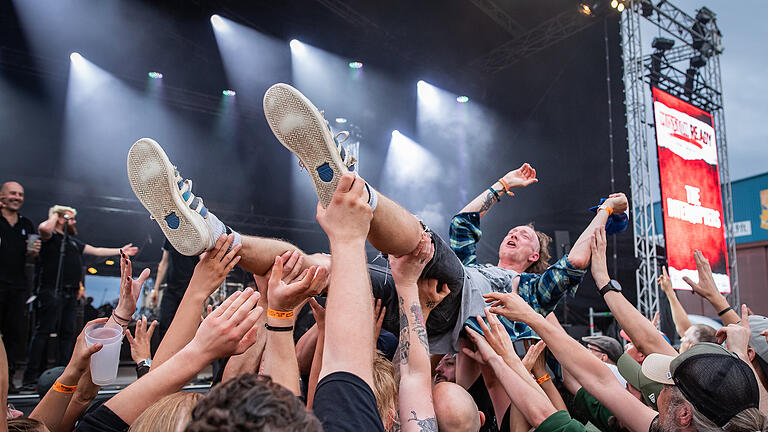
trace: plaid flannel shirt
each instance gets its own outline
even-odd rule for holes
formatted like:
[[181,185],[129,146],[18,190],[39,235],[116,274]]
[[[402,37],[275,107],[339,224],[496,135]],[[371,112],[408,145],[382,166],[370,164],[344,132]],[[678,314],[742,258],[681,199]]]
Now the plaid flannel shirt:
[[[553,311],[560,299],[567,293],[574,295],[586,271],[574,268],[567,260],[567,255],[565,255],[553,264],[542,274],[528,273],[520,273],[518,291],[519,295],[537,312],[545,316]],[[478,264],[476,245],[483,233],[479,227],[480,217],[479,212],[460,213],[453,217],[450,224],[450,245],[464,266],[490,266],[490,264]],[[500,316],[499,318],[513,339],[538,338],[531,328],[524,323],[514,322]],[[479,327],[472,317],[466,324],[479,332]]]

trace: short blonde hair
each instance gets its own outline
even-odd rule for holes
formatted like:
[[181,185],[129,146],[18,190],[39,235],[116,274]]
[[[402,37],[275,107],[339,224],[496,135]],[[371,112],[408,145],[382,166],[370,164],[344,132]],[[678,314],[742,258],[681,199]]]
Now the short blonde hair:
[[395,378],[395,370],[393,364],[383,356],[382,351],[377,351],[373,365],[373,377],[374,383],[373,390],[375,397],[378,411],[383,422],[387,422],[387,417],[397,413],[397,406],[398,390]]
[[49,209],[48,215],[49,217],[53,215],[55,213],[61,215],[62,215],[66,212],[70,212],[73,213],[73,217],[77,215],[77,210],[74,208],[68,206],[60,205],[55,205],[50,208]]
[[201,393],[187,392],[177,392],[164,397],[147,408],[130,426],[129,432],[182,432],[185,430],[197,401],[203,397]]

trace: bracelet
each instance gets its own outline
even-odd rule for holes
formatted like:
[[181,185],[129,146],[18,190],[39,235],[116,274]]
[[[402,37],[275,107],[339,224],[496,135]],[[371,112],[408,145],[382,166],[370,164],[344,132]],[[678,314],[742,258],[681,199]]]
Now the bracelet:
[[551,379],[551,376],[547,373],[544,374],[544,375],[536,380],[537,384],[541,385],[542,384],[547,381]]
[[281,311],[270,309],[268,309],[268,317],[279,319],[290,319],[294,318],[294,313],[291,309],[291,311]]
[[265,323],[265,327],[268,331],[283,332],[288,332],[293,331],[294,327],[295,326],[272,326],[268,324]]
[[54,391],[64,394],[70,394],[74,393],[77,387],[77,385],[71,385],[73,386],[65,385],[61,384],[57,379],[52,387]]
[[510,193],[510,188],[509,186],[503,178],[500,178],[498,181],[504,188],[505,193],[511,196],[515,195],[511,192]]
[[718,313],[718,316],[722,316],[729,311],[731,311],[734,309],[730,306],[726,308]]
[[[122,326],[127,326],[129,322],[130,324],[130,319],[126,319],[120,316],[113,311],[112,314],[112,315],[115,319],[116,322]],[[125,324],[121,324],[117,321],[119,320],[125,322]]]
[[491,187],[489,187],[489,191],[494,195],[497,202],[500,201],[500,197],[497,191],[496,191]]
[[606,211],[610,217],[614,211],[612,207],[611,207],[607,205],[603,204],[599,206],[598,209],[599,210],[601,209]]

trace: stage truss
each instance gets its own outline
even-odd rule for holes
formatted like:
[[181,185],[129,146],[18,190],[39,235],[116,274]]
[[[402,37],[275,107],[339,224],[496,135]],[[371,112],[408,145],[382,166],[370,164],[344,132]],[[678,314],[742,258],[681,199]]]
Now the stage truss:
[[[665,244],[656,235],[653,205],[653,192],[660,188],[652,175],[652,167],[656,164],[654,124],[650,88],[651,84],[712,114],[714,118],[722,193],[732,294],[728,296],[732,305],[739,305],[739,295],[735,246],[733,231],[733,212],[720,72],[721,34],[716,24],[715,14],[705,8],[699,9],[693,17],[667,1],[629,0],[621,19],[621,25],[625,94],[631,185],[631,206],[633,219],[635,256],[637,260],[636,281],[638,309],[650,319],[659,309],[659,289],[656,283],[663,257],[656,248]],[[643,55],[643,44],[649,45],[656,36],[674,41],[674,47],[662,50],[652,49],[650,54]],[[644,39],[641,32],[641,24],[644,20],[654,31]]]

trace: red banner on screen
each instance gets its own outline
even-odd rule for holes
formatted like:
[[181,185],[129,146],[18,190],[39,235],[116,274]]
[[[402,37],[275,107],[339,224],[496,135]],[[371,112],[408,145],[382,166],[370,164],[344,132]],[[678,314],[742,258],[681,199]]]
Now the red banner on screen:
[[717,287],[722,293],[730,293],[730,285],[721,193],[713,119],[711,115],[656,88],[652,88],[659,160],[659,167],[665,239],[670,278],[675,289],[691,290],[690,286],[682,280],[687,275],[692,281],[698,281],[698,275],[693,255],[694,250],[700,250],[709,261]]

